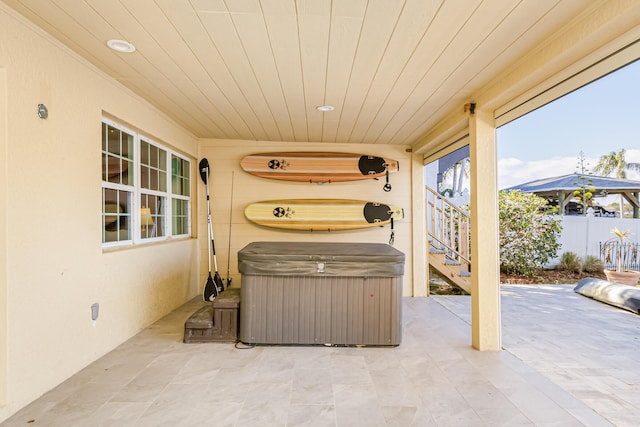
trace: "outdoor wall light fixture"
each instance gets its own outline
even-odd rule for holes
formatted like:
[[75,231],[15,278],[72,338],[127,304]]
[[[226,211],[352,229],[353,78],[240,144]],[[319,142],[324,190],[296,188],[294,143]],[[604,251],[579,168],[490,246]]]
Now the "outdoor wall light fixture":
[[465,112],[469,111],[471,115],[475,113],[476,104],[474,103],[468,103],[464,105],[464,112]]
[[131,53],[136,50],[135,46],[131,43],[123,40],[112,39],[107,41],[107,46],[113,50],[123,53]]
[[46,106],[44,104],[40,103],[37,108],[37,113],[39,118],[44,120],[47,119],[48,115],[48,110]]

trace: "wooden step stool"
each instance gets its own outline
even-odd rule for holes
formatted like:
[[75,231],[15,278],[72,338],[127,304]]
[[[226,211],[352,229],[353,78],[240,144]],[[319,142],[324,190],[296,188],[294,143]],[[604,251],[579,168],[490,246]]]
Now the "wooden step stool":
[[224,291],[212,302],[200,308],[185,321],[184,343],[232,342],[237,342],[239,322],[240,292],[240,288],[232,288]]

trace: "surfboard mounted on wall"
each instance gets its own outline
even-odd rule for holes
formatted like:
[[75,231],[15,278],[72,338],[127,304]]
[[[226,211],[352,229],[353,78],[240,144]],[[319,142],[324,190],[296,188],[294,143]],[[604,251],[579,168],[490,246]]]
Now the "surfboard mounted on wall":
[[380,157],[358,154],[334,152],[272,152],[254,154],[244,157],[240,163],[243,170],[249,173],[260,177],[281,180],[316,183],[326,183],[352,181],[385,177],[386,181],[383,189],[390,192],[391,188],[389,181],[389,173],[399,171],[399,161]]
[[404,217],[403,209],[398,207],[376,202],[346,199],[290,199],[288,200],[273,200],[263,201],[251,204],[245,208],[245,215],[250,221],[263,226],[282,229],[306,231],[328,231],[349,230],[380,226],[391,224],[391,232],[390,244],[393,244],[393,221]]

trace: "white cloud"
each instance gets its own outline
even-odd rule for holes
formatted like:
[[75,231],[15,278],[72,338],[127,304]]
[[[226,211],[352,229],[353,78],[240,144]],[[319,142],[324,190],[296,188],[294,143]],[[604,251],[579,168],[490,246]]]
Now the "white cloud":
[[627,151],[626,149],[625,157],[628,162],[635,162],[640,163],[640,150],[638,149],[628,149]]
[[[636,149],[627,149],[625,155],[625,160],[629,163],[640,163],[640,150]],[[640,180],[640,173],[633,171],[627,171],[627,178],[629,179]]]
[[498,160],[498,188],[502,189],[538,179],[559,176],[576,172],[577,160],[574,156],[541,160],[528,161],[512,158]]
[[499,160],[499,164],[509,168],[521,166],[521,165],[525,163],[521,160],[516,158],[505,158]]

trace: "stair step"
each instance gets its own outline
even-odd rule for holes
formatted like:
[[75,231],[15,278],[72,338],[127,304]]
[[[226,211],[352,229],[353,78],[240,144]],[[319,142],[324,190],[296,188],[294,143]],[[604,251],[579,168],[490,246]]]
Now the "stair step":
[[460,270],[460,276],[463,277],[471,277],[471,273],[465,270]]

